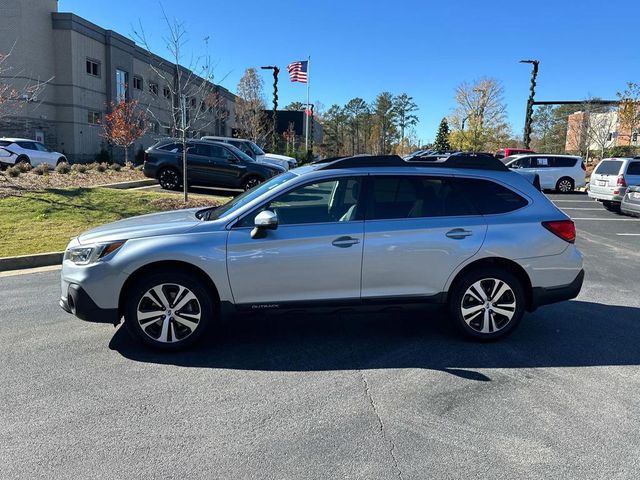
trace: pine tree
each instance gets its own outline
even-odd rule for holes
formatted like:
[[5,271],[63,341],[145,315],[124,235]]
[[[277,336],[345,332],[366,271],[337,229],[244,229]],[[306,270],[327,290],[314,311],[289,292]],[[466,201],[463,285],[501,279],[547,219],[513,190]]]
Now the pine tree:
[[443,118],[440,123],[437,135],[434,144],[434,149],[438,151],[444,151],[452,149],[449,142],[449,128],[448,123],[446,118]]

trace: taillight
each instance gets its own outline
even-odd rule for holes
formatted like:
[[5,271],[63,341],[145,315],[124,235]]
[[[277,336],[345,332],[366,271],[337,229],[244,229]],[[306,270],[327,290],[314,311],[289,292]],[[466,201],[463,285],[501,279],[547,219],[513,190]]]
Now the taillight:
[[584,170],[582,171],[586,171],[586,166],[584,162],[585,161],[581,162],[581,168]]
[[616,185],[619,186],[625,187],[627,186],[623,175],[619,175],[617,179]]
[[570,243],[574,243],[576,236],[576,231],[574,222],[571,220],[560,220],[556,221],[550,221],[542,222],[542,225],[548,230],[560,238]]

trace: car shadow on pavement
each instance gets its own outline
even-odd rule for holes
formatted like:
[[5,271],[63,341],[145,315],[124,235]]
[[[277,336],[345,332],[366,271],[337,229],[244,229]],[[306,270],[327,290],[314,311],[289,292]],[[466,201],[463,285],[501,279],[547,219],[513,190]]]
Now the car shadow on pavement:
[[490,381],[489,373],[476,370],[496,368],[576,367],[616,365],[640,365],[640,308],[609,305],[580,301],[573,301],[541,308],[533,314],[526,315],[517,331],[508,337],[493,343],[480,343],[462,339],[447,319],[441,308],[419,308],[371,313],[346,312],[327,314],[290,313],[237,318],[219,330],[217,335],[184,352],[159,352],[143,346],[132,338],[124,328],[119,328],[110,342],[111,349],[134,361],[190,367],[271,371],[307,371],[418,368],[438,370],[471,380]]

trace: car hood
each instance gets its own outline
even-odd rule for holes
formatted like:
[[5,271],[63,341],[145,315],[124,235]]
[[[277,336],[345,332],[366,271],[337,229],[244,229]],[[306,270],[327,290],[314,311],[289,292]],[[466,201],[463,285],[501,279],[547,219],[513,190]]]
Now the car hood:
[[192,208],[138,216],[125,219],[91,229],[81,234],[77,240],[82,244],[104,242],[154,236],[185,233],[203,222],[194,215],[200,208]]
[[284,160],[288,162],[296,162],[295,158],[283,155],[268,153],[264,155],[266,158],[271,159]]

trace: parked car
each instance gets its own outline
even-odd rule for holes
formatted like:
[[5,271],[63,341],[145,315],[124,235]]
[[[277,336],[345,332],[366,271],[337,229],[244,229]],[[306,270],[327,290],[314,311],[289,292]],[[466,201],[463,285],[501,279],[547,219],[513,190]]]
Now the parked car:
[[627,186],[632,185],[640,185],[640,158],[606,158],[599,163],[594,170],[591,176],[588,191],[588,196],[601,202],[606,209],[615,211],[619,210],[622,201],[626,194]]
[[41,143],[30,139],[14,138],[0,138],[0,146],[11,152],[15,155],[14,164],[23,162],[36,166],[43,163],[53,167],[62,162],[67,162],[67,158],[61,153],[49,150]]
[[494,155],[496,158],[500,159],[519,154],[524,154],[537,153],[531,149],[517,148],[505,148],[497,151]]
[[636,216],[640,216],[640,185],[628,187],[621,203],[621,212],[629,215]]
[[[191,185],[213,186],[227,188],[240,188],[248,190],[268,179],[285,171],[285,169],[275,165],[259,163],[229,144],[204,140],[192,140],[187,143],[187,181]],[[182,157],[183,147],[181,142],[170,140],[162,140],[146,150],[143,171],[146,177],[158,179],[160,186],[165,189],[176,189],[182,186],[183,180],[183,161]]]
[[474,159],[473,169],[465,155],[453,155],[439,162],[407,162],[396,156],[350,157],[304,166],[272,178],[219,207],[168,212],[127,219],[87,231],[71,241],[65,251],[61,279],[61,307],[81,319],[118,324],[123,316],[126,327],[145,344],[162,349],[178,349],[194,343],[232,311],[279,310],[347,305],[362,306],[416,303],[438,303],[448,305],[452,320],[465,335],[478,340],[494,340],[514,330],[525,313],[546,304],[576,297],[583,283],[582,256],[575,246],[575,224],[533,185],[494,158]]
[[283,167],[287,170],[297,167],[297,160],[294,158],[282,155],[269,153],[264,152],[257,144],[250,140],[229,137],[211,136],[203,136],[201,140],[209,140],[226,143],[234,146],[258,162],[263,163],[274,164]]
[[563,193],[570,193],[576,188],[585,186],[585,173],[586,167],[581,157],[565,155],[528,154],[511,156],[511,160],[506,163],[507,167],[515,170],[521,173],[527,172],[532,173],[538,173],[542,189],[553,190]]

